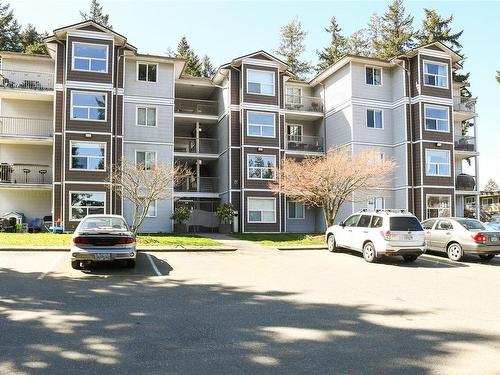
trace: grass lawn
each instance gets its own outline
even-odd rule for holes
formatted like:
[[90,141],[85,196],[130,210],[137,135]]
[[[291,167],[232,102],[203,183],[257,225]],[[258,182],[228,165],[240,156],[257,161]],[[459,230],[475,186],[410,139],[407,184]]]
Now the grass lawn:
[[271,234],[247,234],[235,233],[230,236],[239,239],[246,240],[258,243],[265,246],[277,246],[300,245],[324,245],[324,234],[315,234],[293,233]]
[[[0,233],[0,246],[69,246],[72,234],[63,234],[41,233],[34,234],[24,233]],[[199,236],[193,235],[159,234],[149,234],[145,235],[139,235],[138,246],[174,246],[178,245],[185,246],[213,246],[220,245],[220,243],[211,239],[205,238]]]

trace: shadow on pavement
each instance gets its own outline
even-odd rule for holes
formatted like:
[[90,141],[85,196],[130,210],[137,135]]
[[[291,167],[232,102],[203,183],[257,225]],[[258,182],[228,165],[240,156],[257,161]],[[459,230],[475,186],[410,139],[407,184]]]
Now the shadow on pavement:
[[482,260],[479,256],[471,254],[466,254],[460,262],[455,262],[451,260],[447,257],[446,253],[432,250],[428,250],[426,254],[436,257],[436,259],[440,259],[451,263],[457,265],[467,266],[467,263],[476,264],[484,264],[494,266],[500,266],[500,256],[498,255],[493,258],[494,259],[488,260]]

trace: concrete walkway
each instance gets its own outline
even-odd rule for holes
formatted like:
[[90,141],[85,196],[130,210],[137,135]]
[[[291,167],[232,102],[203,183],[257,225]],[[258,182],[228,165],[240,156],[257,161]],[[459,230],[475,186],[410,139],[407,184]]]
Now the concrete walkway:
[[250,241],[242,240],[237,239],[224,234],[216,233],[197,233],[198,235],[215,240],[221,243],[226,246],[233,247],[237,248],[239,252],[257,252],[265,254],[275,252],[276,250],[275,248],[261,245]]

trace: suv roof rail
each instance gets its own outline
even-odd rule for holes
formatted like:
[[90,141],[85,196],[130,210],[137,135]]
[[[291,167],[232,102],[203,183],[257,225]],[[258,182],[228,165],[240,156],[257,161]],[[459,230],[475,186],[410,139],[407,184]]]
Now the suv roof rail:
[[399,213],[410,214],[412,213],[405,209],[376,209],[370,210],[366,208],[359,210],[359,213],[367,212],[386,213],[384,214],[393,213]]

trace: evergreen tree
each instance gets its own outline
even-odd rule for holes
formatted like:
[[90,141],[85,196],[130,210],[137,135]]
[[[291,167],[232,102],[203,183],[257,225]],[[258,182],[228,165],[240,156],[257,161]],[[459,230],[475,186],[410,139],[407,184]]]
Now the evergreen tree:
[[15,20],[13,11],[11,10],[9,3],[5,4],[0,0],[0,50],[11,51],[19,52],[22,51],[22,47],[19,41],[20,26],[16,20]]
[[386,59],[394,57],[404,53],[414,45],[413,17],[405,14],[405,9],[402,0],[394,0],[389,6],[388,11],[382,16],[380,26],[380,39],[374,43],[375,51],[375,55],[380,58]]
[[500,70],[497,70],[496,73],[496,80],[499,84],[500,82]]
[[369,32],[365,29],[360,29],[349,36],[347,40],[347,53],[354,55],[367,56],[371,56],[371,51],[369,38],[367,34]]
[[185,75],[200,77],[201,75],[201,68],[202,64],[198,56],[194,52],[191,48],[187,40],[186,36],[182,36],[177,47],[177,56],[182,58],[186,60],[186,65],[184,71]]
[[39,33],[36,29],[32,24],[28,24],[22,32],[20,33],[19,38],[21,44],[23,48],[23,52],[27,53],[38,54],[49,54],[43,41],[44,38],[47,37],[47,33]]
[[423,21],[422,29],[417,33],[417,38],[421,46],[424,45],[439,41],[452,48],[459,50],[463,47],[458,40],[464,31],[453,33],[450,25],[453,20],[453,14],[446,18],[441,17],[435,10],[429,9],[424,9],[425,14],[425,18]]
[[367,28],[366,32],[368,40],[369,47],[369,51],[368,56],[375,57],[376,55],[376,44],[380,42],[380,27],[381,21],[379,16],[375,13],[373,13],[370,18]]
[[346,47],[347,41],[345,37],[341,33],[341,28],[337,22],[336,18],[333,16],[330,21],[329,26],[324,30],[331,34],[330,41],[330,45],[326,47],[321,51],[317,51],[319,61],[316,70],[321,71],[327,68],[332,65],[338,60],[345,54],[347,49]]
[[210,59],[208,55],[204,55],[202,59],[201,66],[201,76],[204,77],[212,77],[215,73],[216,71],[212,64]]
[[300,60],[300,56],[305,50],[304,40],[307,33],[302,28],[301,22],[296,18],[284,26],[280,30],[280,43],[279,48],[275,52],[284,58],[294,78],[303,79],[311,70],[311,64],[308,62]]
[[103,8],[100,4],[98,0],[91,0],[90,9],[88,13],[80,11],[80,14],[83,20],[91,20],[96,22],[110,29],[113,29],[109,21],[109,15],[103,13]]
[[500,188],[497,182],[492,178],[490,178],[487,182],[484,188],[485,191],[488,192],[499,191],[500,189]]

